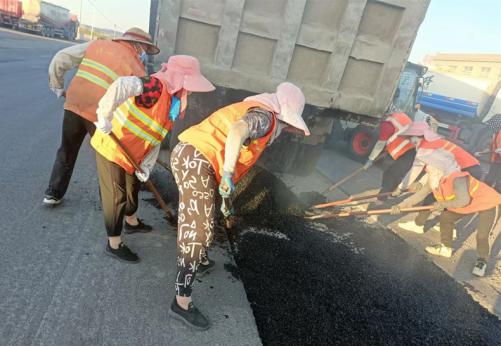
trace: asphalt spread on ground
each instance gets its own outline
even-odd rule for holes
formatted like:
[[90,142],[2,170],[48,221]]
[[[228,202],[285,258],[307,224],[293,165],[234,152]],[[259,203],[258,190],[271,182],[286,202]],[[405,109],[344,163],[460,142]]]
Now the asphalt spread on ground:
[[[427,259],[391,232],[381,227],[374,227],[354,218],[333,220],[320,224],[304,220],[301,215],[302,205],[283,183],[267,171],[256,167],[239,183],[234,203],[239,219],[230,236],[233,241],[233,252],[238,268],[224,266],[233,275],[243,281],[264,345],[331,345],[335,344],[410,345],[501,345],[501,324],[498,319],[474,301],[461,286]],[[175,191],[172,185],[162,189],[172,202]]]

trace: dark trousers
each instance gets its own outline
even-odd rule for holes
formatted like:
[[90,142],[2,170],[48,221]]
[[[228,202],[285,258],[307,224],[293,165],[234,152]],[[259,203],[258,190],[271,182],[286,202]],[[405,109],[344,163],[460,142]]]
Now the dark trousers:
[[198,265],[207,259],[207,252],[213,240],[216,208],[215,201],[216,188],[217,184],[213,167],[198,149],[187,143],[179,142],[172,151],[171,158],[171,164],[172,172],[179,191],[178,232],[177,243],[177,272],[175,286],[176,294],[185,297],[191,296],[192,290],[194,284]]
[[405,176],[412,166],[415,158],[416,152],[414,149],[408,151],[396,160],[391,163],[387,169],[385,169],[383,173],[381,190],[379,192],[381,193],[394,191],[402,181]]
[[[467,172],[476,179],[481,180],[482,176],[482,171],[480,165],[476,165],[474,166],[468,167],[462,170],[466,172]],[[415,223],[418,225],[423,226],[430,215],[432,211],[420,211],[415,219]],[[422,203],[422,205],[430,205],[437,201],[432,193],[426,197]]]
[[140,182],[134,174],[129,174],[120,166],[108,160],[100,154],[96,152],[96,163],[99,179],[100,193],[106,230],[109,237],[116,236],[120,236],[123,226],[124,215],[131,216],[137,211],[138,205],[138,195],[140,186]]
[[53,167],[48,187],[45,193],[59,199],[63,197],[67,190],[71,177],[80,147],[87,133],[92,136],[95,130],[94,124],[73,112],[65,109],[62,127],[62,137],[60,146],[57,152],[56,158]]
[[[497,220],[498,212],[498,207],[479,212],[479,222],[476,237],[478,257],[487,260],[489,255],[489,235]],[[441,214],[440,221],[440,225],[441,243],[448,247],[452,247],[453,235],[453,230],[457,221],[472,214],[461,214],[446,210]]]
[[488,174],[485,180],[486,183],[490,186],[497,190],[498,193],[501,193],[501,163],[492,163]]

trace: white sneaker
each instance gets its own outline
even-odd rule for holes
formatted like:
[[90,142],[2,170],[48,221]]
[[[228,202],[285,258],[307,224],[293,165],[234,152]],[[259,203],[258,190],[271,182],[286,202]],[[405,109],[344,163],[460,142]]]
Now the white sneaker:
[[[432,230],[440,232],[440,228],[438,224],[434,226],[433,225]],[[453,232],[453,240],[456,240],[457,238],[457,231],[454,227]]]
[[424,232],[424,226],[420,226],[415,223],[415,221],[410,221],[406,222],[398,223],[398,227],[399,227],[407,231],[414,232],[414,233],[423,234]]
[[54,206],[59,205],[62,201],[62,199],[58,199],[52,196],[48,195],[46,195],[43,200],[43,203],[50,206]]
[[478,277],[482,277],[485,276],[486,267],[487,265],[484,259],[477,259],[477,261],[475,266],[473,269],[472,274],[478,276]]
[[442,244],[436,244],[438,245],[430,246],[426,247],[425,250],[430,254],[444,257],[449,258],[452,256],[452,248],[445,246]]

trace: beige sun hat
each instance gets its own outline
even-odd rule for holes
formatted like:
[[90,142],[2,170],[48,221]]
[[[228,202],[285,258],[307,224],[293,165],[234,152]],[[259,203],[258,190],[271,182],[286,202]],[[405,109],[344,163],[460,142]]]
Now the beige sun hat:
[[160,50],[157,46],[153,44],[153,41],[151,35],[139,28],[133,27],[126,31],[122,36],[113,40],[116,41],[126,41],[135,42],[143,44],[147,46],[146,53],[150,55],[154,55],[159,54]]

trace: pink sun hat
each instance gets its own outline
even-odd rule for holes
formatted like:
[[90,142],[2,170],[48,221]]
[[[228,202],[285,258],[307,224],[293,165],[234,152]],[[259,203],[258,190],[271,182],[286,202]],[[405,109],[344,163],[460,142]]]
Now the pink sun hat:
[[161,69],[156,73],[152,75],[161,80],[167,84],[169,93],[173,94],[182,89],[193,92],[207,92],[215,90],[214,85],[202,75],[199,62],[195,57],[184,55],[174,55],[168,59],[167,63],[163,63]]
[[423,137],[428,141],[434,141],[438,139],[443,138],[431,130],[427,123],[423,122],[413,122],[409,127],[409,128],[399,135],[402,136],[414,136],[419,137],[417,136]]

